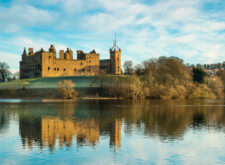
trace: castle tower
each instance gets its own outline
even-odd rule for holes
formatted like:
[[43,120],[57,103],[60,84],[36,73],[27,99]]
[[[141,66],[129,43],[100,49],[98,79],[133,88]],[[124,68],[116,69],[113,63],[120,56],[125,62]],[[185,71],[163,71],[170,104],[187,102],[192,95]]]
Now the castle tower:
[[49,52],[49,53],[53,53],[53,57],[55,57],[52,59],[56,59],[56,50],[54,46],[55,45],[50,45]]
[[111,49],[110,47],[110,70],[111,74],[115,74],[120,75],[121,73],[121,50],[117,45],[116,36],[115,38],[114,45]]

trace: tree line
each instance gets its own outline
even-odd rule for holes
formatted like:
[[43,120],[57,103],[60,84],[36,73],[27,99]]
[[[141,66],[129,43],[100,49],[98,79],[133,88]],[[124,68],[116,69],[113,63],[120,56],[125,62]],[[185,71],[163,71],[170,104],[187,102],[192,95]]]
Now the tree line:
[[132,61],[126,61],[123,66],[124,68],[124,76],[112,76],[108,79],[107,76],[97,76],[97,80],[95,81],[99,83],[99,88],[97,91],[98,95],[103,96],[117,97],[126,98],[139,98],[162,99],[179,99],[202,98],[223,98],[224,94],[225,78],[225,71],[221,70],[216,75],[212,76],[208,76],[204,70],[200,67],[195,66],[189,67],[184,64],[182,60],[176,57],[161,57],[157,58],[151,59],[144,61],[140,64],[133,66]]

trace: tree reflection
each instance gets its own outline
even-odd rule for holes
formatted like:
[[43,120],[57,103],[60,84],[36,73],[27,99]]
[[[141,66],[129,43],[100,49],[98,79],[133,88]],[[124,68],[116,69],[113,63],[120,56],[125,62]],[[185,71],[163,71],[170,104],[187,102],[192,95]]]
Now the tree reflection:
[[4,111],[0,111],[0,133],[4,133],[4,132],[7,128],[9,124],[9,115]]

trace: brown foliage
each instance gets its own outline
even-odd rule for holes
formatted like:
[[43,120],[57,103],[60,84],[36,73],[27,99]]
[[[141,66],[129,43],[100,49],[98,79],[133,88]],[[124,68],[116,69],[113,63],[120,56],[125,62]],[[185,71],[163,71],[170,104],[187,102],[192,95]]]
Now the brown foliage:
[[70,80],[63,80],[65,81],[61,81],[57,83],[57,91],[58,95],[60,98],[69,99],[75,98],[79,95],[78,94],[75,89],[74,90],[75,84]]

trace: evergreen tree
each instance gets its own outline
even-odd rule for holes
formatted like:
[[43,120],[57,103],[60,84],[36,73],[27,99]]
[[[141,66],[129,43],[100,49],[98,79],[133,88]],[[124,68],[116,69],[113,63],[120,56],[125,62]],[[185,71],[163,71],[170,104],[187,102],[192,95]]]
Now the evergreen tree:
[[206,75],[206,74],[202,68],[198,67],[194,67],[192,71],[193,73],[193,81],[199,83],[204,83],[204,78]]

